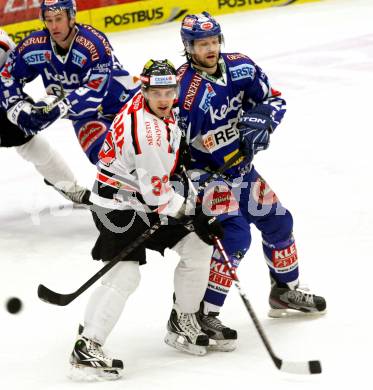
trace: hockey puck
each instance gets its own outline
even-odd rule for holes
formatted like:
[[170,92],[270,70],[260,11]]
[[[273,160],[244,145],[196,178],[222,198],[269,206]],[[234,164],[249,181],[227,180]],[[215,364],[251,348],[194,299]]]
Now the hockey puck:
[[19,313],[22,308],[22,302],[19,298],[15,297],[12,297],[8,299],[6,303],[6,308],[8,312],[12,314],[16,314]]

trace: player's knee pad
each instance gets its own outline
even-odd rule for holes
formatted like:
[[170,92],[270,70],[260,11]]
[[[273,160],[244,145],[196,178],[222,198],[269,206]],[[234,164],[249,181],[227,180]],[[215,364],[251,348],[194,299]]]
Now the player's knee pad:
[[180,240],[172,249],[178,253],[180,257],[180,266],[184,268],[202,269],[207,268],[210,260],[213,247],[206,244],[198,237],[196,233],[192,232],[187,235]]
[[286,241],[292,235],[293,227],[293,218],[290,212],[288,210],[282,215],[278,215],[274,214],[269,220],[257,227],[261,230],[264,241],[273,244],[279,242]]
[[138,286],[140,282],[141,277],[139,267],[139,263],[135,261],[121,261],[114,266],[102,279],[102,285],[113,289],[119,293],[122,297],[126,298],[135,291]]
[[140,280],[139,267],[138,262],[120,262],[109,271],[102,279],[102,284],[92,293],[85,311],[84,322],[84,330],[83,335],[103,345],[111,331],[119,319],[128,298],[138,285]]
[[23,145],[19,146],[15,148],[18,153],[21,157],[27,161],[31,162],[37,166],[47,164],[49,160],[53,157],[53,150],[49,143],[40,135],[36,134],[30,141]]

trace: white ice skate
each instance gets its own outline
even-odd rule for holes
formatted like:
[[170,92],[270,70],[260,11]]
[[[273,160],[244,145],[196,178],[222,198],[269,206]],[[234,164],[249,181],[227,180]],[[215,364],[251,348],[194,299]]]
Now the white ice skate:
[[204,356],[207,352],[207,347],[209,344],[209,338],[206,334],[202,332],[201,328],[197,320],[195,313],[182,313],[176,304],[174,304],[167,326],[167,333],[165,339],[165,343],[179,350],[195,355]]
[[76,342],[70,358],[70,363],[72,367],[70,378],[74,380],[83,381],[106,380],[113,380],[118,379],[122,376],[123,366],[123,362],[118,359],[112,359],[106,356],[99,344],[91,340],[81,336]]

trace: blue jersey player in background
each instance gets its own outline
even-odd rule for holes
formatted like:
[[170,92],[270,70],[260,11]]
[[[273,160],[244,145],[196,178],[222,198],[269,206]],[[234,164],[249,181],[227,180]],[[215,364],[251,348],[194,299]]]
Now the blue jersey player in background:
[[[326,299],[299,288],[298,256],[293,235],[293,219],[291,213],[282,206],[275,194],[251,163],[256,153],[267,148],[272,134],[281,121],[286,109],[286,104],[280,93],[272,88],[266,75],[249,57],[240,53],[220,53],[223,37],[220,24],[206,12],[196,15],[188,15],[182,20],[181,35],[188,61],[178,69],[181,87],[179,102],[181,122],[191,154],[190,170],[204,174],[221,166],[240,150],[244,157],[228,170],[220,185],[215,186],[214,193],[206,195],[212,207],[224,211],[219,217],[224,227],[223,245],[229,256],[233,266],[237,268],[251,244],[250,224],[254,224],[262,234],[264,255],[271,276],[270,309],[269,316],[279,317],[289,313],[290,309],[306,313],[320,313],[326,310]],[[216,250],[212,257],[208,286],[200,312],[201,327],[211,338],[216,340],[216,350],[234,351],[238,332],[223,325],[217,317],[233,281]]]
[[[81,147],[91,162],[96,165],[99,151],[114,117],[126,101],[137,91],[139,86],[117,60],[108,39],[103,33],[88,25],[77,24],[75,20],[76,14],[76,5],[74,0],[42,0],[40,16],[45,25],[44,29],[32,33],[15,48],[1,72],[1,87],[3,95],[3,106],[7,111],[8,119],[24,131],[26,135],[32,135],[47,127],[61,117],[71,120]],[[48,96],[34,105],[27,101],[27,96],[23,91],[24,85],[41,75]]]

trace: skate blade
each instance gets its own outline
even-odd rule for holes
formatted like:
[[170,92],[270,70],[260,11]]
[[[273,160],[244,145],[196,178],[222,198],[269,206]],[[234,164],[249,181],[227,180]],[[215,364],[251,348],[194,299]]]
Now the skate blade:
[[268,317],[273,318],[297,318],[316,317],[321,316],[326,314],[327,310],[321,311],[317,311],[305,312],[298,310],[287,308],[282,308],[274,309],[276,308],[271,308],[268,313]]
[[181,335],[176,334],[171,332],[167,332],[167,333],[164,340],[166,344],[178,350],[194,355],[198,356],[202,356],[206,355],[207,351],[207,347],[205,346],[200,346],[192,344],[191,344]]
[[113,369],[107,368],[99,368],[89,367],[77,364],[71,364],[70,373],[69,371],[68,377],[72,380],[78,382],[87,382],[102,381],[106,381],[117,380],[121,378],[123,373],[122,370],[114,368]]
[[217,340],[210,338],[209,343],[208,350],[211,351],[227,352],[231,352],[234,351],[237,347],[237,340]]

